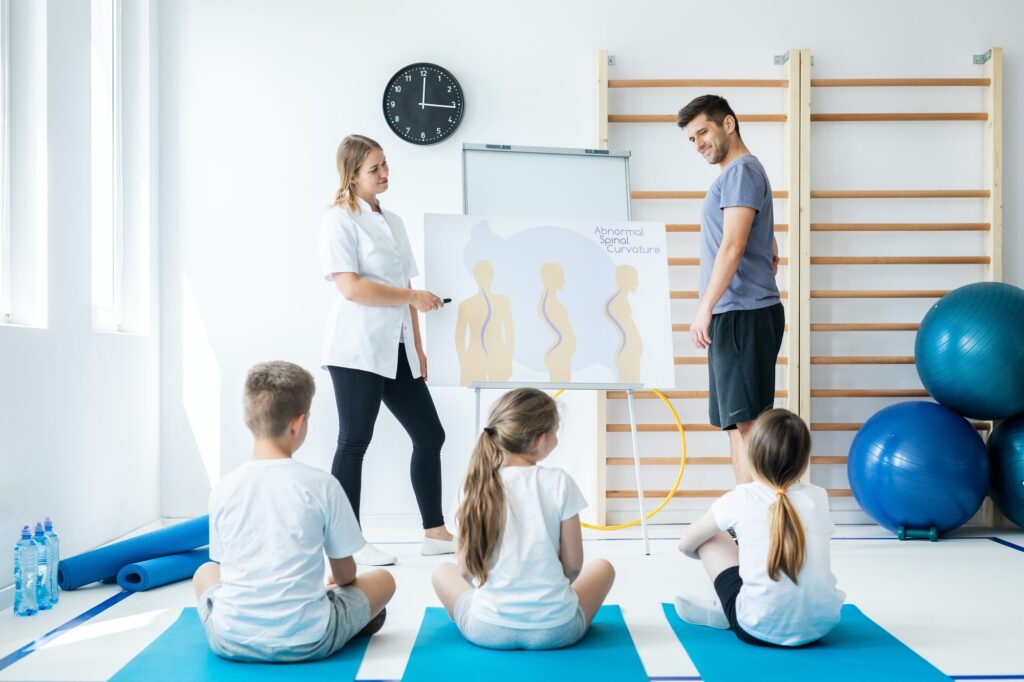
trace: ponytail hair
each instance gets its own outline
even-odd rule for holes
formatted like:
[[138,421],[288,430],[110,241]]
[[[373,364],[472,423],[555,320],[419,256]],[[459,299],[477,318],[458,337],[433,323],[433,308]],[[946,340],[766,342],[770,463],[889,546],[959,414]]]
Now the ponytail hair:
[[768,574],[773,581],[778,581],[782,572],[796,584],[798,574],[805,561],[806,547],[804,528],[795,508],[788,497],[787,488],[798,480],[808,466],[811,443],[811,436],[805,423],[796,415],[786,409],[773,409],[761,414],[752,428],[748,444],[748,457],[751,468],[757,477],[775,487],[777,500],[770,507],[769,531]]
[[463,484],[462,501],[456,515],[459,532],[458,557],[472,577],[478,580],[480,585],[486,582],[490,557],[500,541],[506,518],[506,493],[500,471],[506,453],[530,457],[537,437],[557,430],[559,417],[556,402],[542,391],[530,388],[514,389],[503,395],[492,407],[488,423],[477,439]]
[[359,209],[355,196],[351,189],[351,185],[367,155],[373,150],[382,150],[381,145],[374,140],[365,136],[353,134],[345,137],[340,144],[336,153],[336,164],[340,179],[340,183],[332,205],[347,209],[354,214],[359,214]]

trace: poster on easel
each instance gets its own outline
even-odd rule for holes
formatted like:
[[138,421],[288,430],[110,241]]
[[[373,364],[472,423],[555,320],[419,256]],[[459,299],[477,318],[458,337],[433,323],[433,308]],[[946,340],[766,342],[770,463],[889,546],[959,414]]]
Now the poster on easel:
[[582,221],[430,214],[425,216],[425,289],[453,301],[426,316],[427,355],[430,361],[429,377],[431,386],[466,386],[477,381],[584,383],[637,383],[660,388],[675,386],[668,265],[664,224],[634,221]]

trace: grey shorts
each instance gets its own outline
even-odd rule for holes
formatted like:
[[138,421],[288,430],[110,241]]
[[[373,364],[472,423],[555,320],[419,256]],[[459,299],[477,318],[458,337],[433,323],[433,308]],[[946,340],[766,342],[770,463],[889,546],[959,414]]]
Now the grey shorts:
[[738,423],[752,421],[774,405],[776,384],[776,363],[781,346],[785,324],[784,308],[780,302],[761,309],[730,311],[713,315],[709,331],[712,342],[708,350],[709,384],[709,416],[711,424],[726,430],[735,428]]
[[198,611],[211,649],[216,655],[229,660],[247,662],[295,662],[322,659],[330,656],[340,649],[370,621],[370,605],[365,593],[354,587],[338,587],[326,592],[331,606],[327,629],[319,641],[294,646],[264,645],[253,643],[241,644],[225,638],[214,630],[211,615],[216,603],[216,592],[222,586],[218,583],[204,591],[198,602]]
[[462,635],[470,642],[481,647],[495,649],[555,649],[570,646],[579,641],[586,632],[588,626],[582,608],[578,607],[574,618],[566,624],[548,628],[530,629],[513,628],[489,624],[471,616],[470,609],[475,590],[471,589],[465,592],[457,599],[454,610],[454,621]]

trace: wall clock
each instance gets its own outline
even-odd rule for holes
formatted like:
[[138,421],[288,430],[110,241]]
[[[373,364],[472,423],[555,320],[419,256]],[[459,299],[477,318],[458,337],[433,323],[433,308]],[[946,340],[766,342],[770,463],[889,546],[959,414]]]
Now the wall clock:
[[402,139],[415,144],[426,145],[438,143],[452,135],[461,122],[464,112],[464,94],[457,80],[448,70],[431,63],[415,63],[400,70],[388,81],[383,98],[383,114],[390,128]]

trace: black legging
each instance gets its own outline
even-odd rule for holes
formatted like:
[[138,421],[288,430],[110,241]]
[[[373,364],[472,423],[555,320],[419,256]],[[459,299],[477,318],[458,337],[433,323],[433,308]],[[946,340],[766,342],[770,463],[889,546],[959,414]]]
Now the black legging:
[[364,455],[371,441],[377,415],[382,401],[405,429],[413,444],[410,466],[411,480],[424,528],[443,526],[440,452],[446,437],[430,394],[422,377],[413,378],[404,345],[399,344],[397,378],[389,379],[368,371],[328,366],[334,387],[339,419],[339,433],[336,452],[332,464],[332,474],[341,483],[358,520],[360,511],[361,474]]

